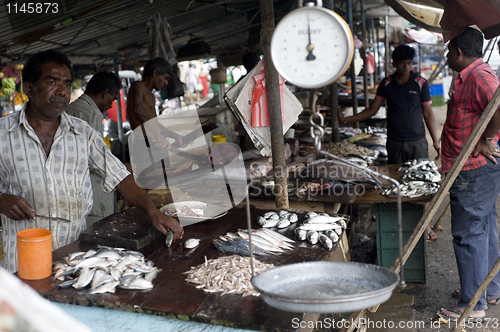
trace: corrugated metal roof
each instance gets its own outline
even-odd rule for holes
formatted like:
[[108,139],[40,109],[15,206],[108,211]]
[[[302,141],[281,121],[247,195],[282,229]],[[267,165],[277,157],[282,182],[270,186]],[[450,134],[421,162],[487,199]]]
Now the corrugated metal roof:
[[[111,0],[77,1],[73,0],[56,0],[58,7],[58,13],[46,13],[32,14],[20,13],[22,1],[14,1],[9,8],[5,6],[0,10],[0,29],[5,32],[0,36],[0,57],[4,63],[24,62],[29,55],[45,49],[55,49],[66,53],[75,64],[89,64],[102,62],[111,63],[114,53],[119,52],[120,61],[148,60],[147,51],[149,40],[147,24],[156,11],[167,19],[172,31],[172,40],[175,51],[185,45],[192,38],[197,37],[206,41],[212,50],[212,54],[225,54],[248,46],[249,32],[251,27],[260,25],[259,1],[254,0]],[[294,1],[285,0],[274,0],[277,20],[296,6]],[[14,4],[17,4],[18,14],[8,14],[7,10],[14,11]],[[67,18],[71,23],[63,25]]]
[[[156,12],[168,20],[172,33],[172,44],[176,51],[187,44],[191,38],[200,38],[210,46],[212,55],[218,55],[223,59],[250,47],[259,48],[260,10],[260,0],[73,0],[52,0],[50,4],[58,4],[50,7],[44,5],[41,9],[42,13],[26,14],[27,6],[22,13],[22,4],[30,2],[25,0],[0,1],[0,43],[0,58],[4,64],[23,63],[30,55],[42,50],[51,49],[58,50],[68,55],[74,64],[112,64],[114,54],[118,52],[119,61],[123,63],[132,63],[139,60],[148,60],[147,50],[149,45],[149,38],[147,24]],[[298,5],[296,0],[273,0],[276,23]],[[346,17],[346,1],[332,1],[338,13]],[[365,0],[365,8],[384,5],[382,0]],[[353,11],[358,11],[359,0],[353,0]],[[12,14],[16,8],[18,14]]]

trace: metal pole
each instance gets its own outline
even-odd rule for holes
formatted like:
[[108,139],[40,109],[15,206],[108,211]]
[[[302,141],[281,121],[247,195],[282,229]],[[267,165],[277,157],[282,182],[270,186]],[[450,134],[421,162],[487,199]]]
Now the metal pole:
[[385,75],[383,76],[388,77],[390,74],[390,54],[389,35],[389,18],[387,14],[385,17],[385,66]]
[[[330,91],[329,97],[330,96],[329,100],[331,115],[332,138],[330,139],[334,142],[340,142],[339,124],[338,119],[337,110],[339,105],[338,92],[338,86],[336,82],[334,82],[328,87]],[[324,3],[324,7],[328,9],[333,10],[334,6],[333,0],[325,0]]]
[[367,55],[368,37],[366,32],[365,11],[364,4],[364,0],[360,0],[360,4],[362,32],[362,39],[363,43],[362,56],[364,68],[363,72],[364,72],[363,78],[364,96],[364,102],[365,108],[369,108],[368,89],[368,84],[367,61]]
[[282,122],[280,97],[279,82],[279,75],[271,59],[270,44],[271,39],[275,26],[273,4],[273,0],[260,0],[262,28],[261,35],[261,45],[264,54],[266,77],[266,82],[270,120],[271,142],[275,187],[276,208],[285,209],[289,208],[287,185],[286,165],[284,151],[284,144]]
[[[354,67],[355,61],[355,57],[353,57],[350,68],[351,80],[351,93],[352,99],[353,115],[357,115],[358,106],[357,95],[356,76],[355,65]],[[351,0],[347,0],[347,4],[348,22],[350,28],[352,32],[354,32],[353,25],[352,8],[352,4]],[[359,122],[356,122],[355,125],[356,128],[359,128]]]
[[[121,92],[120,90],[118,94],[117,105],[117,118],[118,136],[120,143],[120,151],[121,161],[125,163],[126,159],[124,145],[123,129],[122,120],[121,98]],[[113,57],[114,68],[115,74],[119,76],[119,74],[118,53],[116,52]]]

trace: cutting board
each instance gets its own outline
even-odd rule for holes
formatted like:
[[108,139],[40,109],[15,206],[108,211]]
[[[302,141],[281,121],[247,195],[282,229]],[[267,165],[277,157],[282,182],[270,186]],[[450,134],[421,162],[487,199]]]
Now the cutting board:
[[164,235],[155,229],[152,225],[151,219],[144,213],[136,209],[122,213],[116,213],[102,219],[83,231],[80,235],[78,240],[82,242],[94,243],[107,246],[124,248],[134,250],[138,250],[146,246],[155,240]]

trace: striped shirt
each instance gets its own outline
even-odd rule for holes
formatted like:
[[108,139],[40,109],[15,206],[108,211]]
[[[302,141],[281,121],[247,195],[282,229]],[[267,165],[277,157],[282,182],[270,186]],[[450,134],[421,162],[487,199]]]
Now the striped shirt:
[[89,174],[91,169],[104,179],[103,189],[109,193],[129,174],[124,165],[113,155],[98,132],[93,129],[84,121],[68,115],[63,112],[60,118],[60,124],[55,134],[49,155],[47,156],[35,132],[28,122],[24,110],[0,119],[0,192],[23,197],[34,208],[37,219],[14,221],[1,214],[3,233],[3,241],[5,256],[4,267],[12,272],[17,271],[16,235],[18,231],[30,228],[41,228],[51,230],[53,235],[53,250],[75,241],[80,233],[86,226],[86,218],[92,208],[92,188]]
[[[478,121],[499,85],[499,80],[489,65],[483,62],[482,58],[479,58],[455,76],[452,97],[448,106],[448,111],[442,134],[442,167],[443,173],[448,173]],[[462,170],[471,170],[486,165],[486,157],[481,154],[476,158],[469,156]],[[497,142],[500,137],[500,132],[494,136],[494,142]]]
[[[103,131],[103,127],[102,123],[103,117],[102,113],[92,99],[87,94],[82,94],[79,98],[70,104],[68,106],[65,110],[66,113],[86,121],[94,129],[99,132],[102,137]],[[115,201],[115,197],[114,192],[108,193],[104,192],[102,188],[103,186],[103,179],[92,171],[91,171],[90,175],[93,193],[93,204],[92,209],[89,215],[96,217],[105,217],[114,213]]]

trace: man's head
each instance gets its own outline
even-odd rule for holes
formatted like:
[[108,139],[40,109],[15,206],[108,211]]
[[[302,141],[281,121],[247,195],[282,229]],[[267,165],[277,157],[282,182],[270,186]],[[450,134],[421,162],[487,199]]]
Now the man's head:
[[88,83],[85,93],[94,100],[100,111],[104,113],[108,109],[112,107],[112,103],[117,100],[119,91],[121,89],[122,85],[121,79],[115,74],[111,72],[99,72],[92,76],[92,77]]
[[174,75],[173,69],[169,63],[163,58],[158,57],[154,59],[147,62],[144,67],[143,78],[145,79],[149,77],[153,78],[153,86],[157,91],[161,91],[164,86],[168,84],[168,80]]
[[24,66],[23,75],[23,87],[29,99],[29,108],[38,113],[41,117],[51,119],[58,118],[68,104],[70,99],[73,77],[73,73],[71,63],[65,55],[59,52],[49,50],[36,53],[28,59]]
[[468,27],[457,36],[449,41],[447,57],[448,59],[448,64],[451,69],[459,72],[467,67],[467,66],[478,58],[482,57],[483,42],[484,42],[483,34],[479,30],[469,27]]
[[249,72],[257,65],[260,60],[260,58],[258,54],[254,52],[249,51],[244,54],[242,59],[243,65],[247,71],[248,72]]
[[392,54],[393,65],[396,69],[397,74],[403,75],[411,72],[412,67],[413,63],[413,59],[415,55],[415,51],[412,47],[405,45],[398,45],[394,50]]

